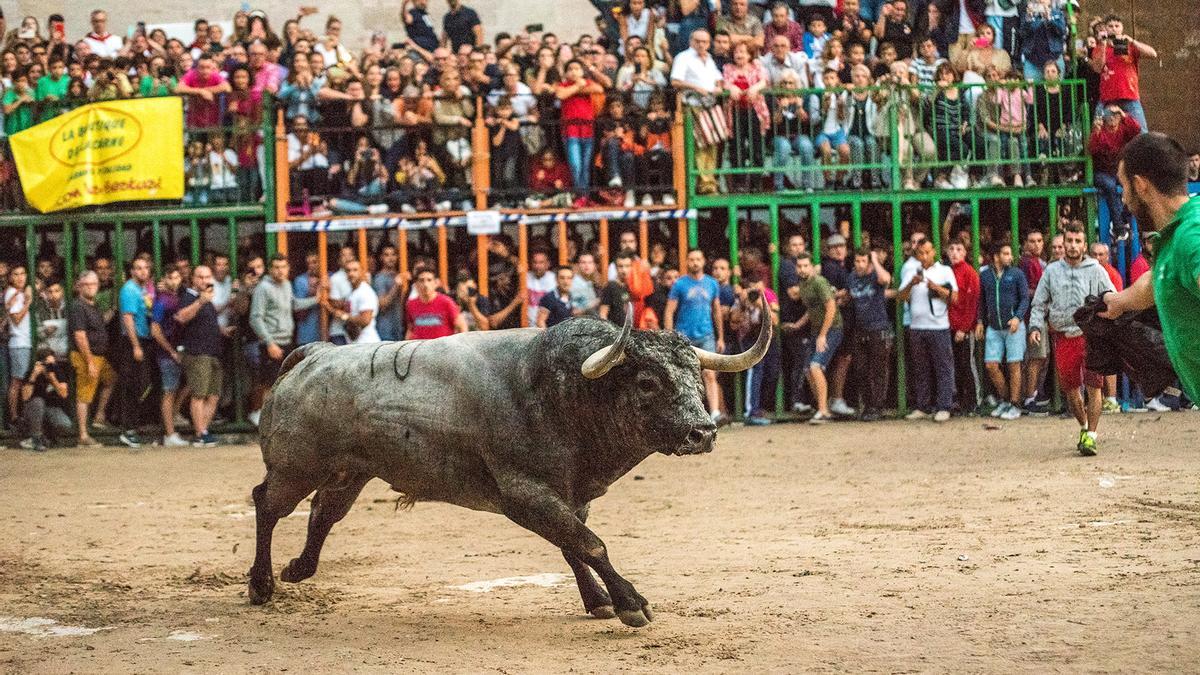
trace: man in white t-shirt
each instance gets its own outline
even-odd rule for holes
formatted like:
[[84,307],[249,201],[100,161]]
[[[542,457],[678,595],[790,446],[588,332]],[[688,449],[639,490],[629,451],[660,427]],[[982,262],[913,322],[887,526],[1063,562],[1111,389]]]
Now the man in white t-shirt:
[[[908,304],[911,320],[909,334],[914,392],[914,407],[907,419],[913,420],[925,418],[933,410],[935,422],[946,422],[950,417],[950,410],[953,404],[955,381],[952,339],[948,312],[949,306],[957,300],[958,285],[952,270],[939,262],[933,244],[928,240],[923,240],[915,247],[914,254],[920,264],[919,268],[908,268],[903,274],[898,298]],[[933,396],[934,381],[936,381],[936,400]]]
[[550,271],[550,261],[547,252],[538,250],[531,254],[530,265],[526,280],[527,298],[526,310],[529,320],[528,325],[534,327],[537,323],[537,315],[540,301],[545,294],[554,291],[556,286],[556,275]]
[[[346,269],[347,263],[358,260],[355,250],[352,246],[342,246],[339,250],[339,269],[330,275],[328,296],[330,301],[347,301],[353,291],[353,287],[349,281]],[[339,345],[348,343],[344,321],[338,318],[339,312],[334,312],[329,325],[329,341]]]
[[107,15],[105,11],[97,9],[92,12],[90,16],[92,31],[82,39],[90,47],[91,53],[103,58],[115,58],[123,47],[123,40],[118,36],[107,33]]
[[31,327],[29,312],[32,300],[32,290],[27,284],[29,279],[25,265],[18,264],[11,267],[9,274],[9,285],[4,292],[5,319],[8,323],[8,349],[10,384],[7,394],[9,421],[14,423],[18,418],[17,413],[19,406],[21,388],[29,371],[32,346]]
[[[375,325],[380,303],[377,295],[367,280],[367,275],[359,261],[353,259],[344,264],[343,268],[348,282],[352,289],[348,296],[349,310],[339,310],[335,315],[337,319],[343,322],[347,331],[346,335],[350,343],[361,344],[382,342]],[[357,331],[352,340],[348,338]]]

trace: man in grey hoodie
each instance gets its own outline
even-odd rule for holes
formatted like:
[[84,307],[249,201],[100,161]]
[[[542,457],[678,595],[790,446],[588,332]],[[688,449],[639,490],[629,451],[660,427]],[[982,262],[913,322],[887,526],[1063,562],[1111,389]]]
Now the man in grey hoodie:
[[[295,323],[293,313],[305,310],[318,304],[319,288],[311,289],[311,296],[304,298],[295,298],[289,278],[289,261],[285,255],[276,253],[271,259],[268,275],[259,282],[253,292],[249,317],[249,323],[262,348],[261,365],[259,372],[259,382],[255,383],[259,395],[253,399],[261,402],[264,393],[274,382],[284,359],[295,347],[294,329]],[[259,412],[256,408],[247,415],[251,422],[257,425]]]
[[[1053,343],[1056,372],[1069,409],[1081,426],[1077,449],[1083,456],[1096,455],[1096,432],[1102,409],[1102,377],[1085,369],[1086,341],[1073,316],[1074,312],[1084,304],[1088,295],[1100,296],[1105,292],[1115,290],[1107,272],[1095,259],[1087,257],[1087,244],[1082,223],[1075,221],[1063,226],[1064,257],[1048,265],[1037,287],[1032,303],[1028,340],[1033,344],[1039,344],[1049,336],[1053,338]],[[1086,385],[1086,404],[1079,390]]]

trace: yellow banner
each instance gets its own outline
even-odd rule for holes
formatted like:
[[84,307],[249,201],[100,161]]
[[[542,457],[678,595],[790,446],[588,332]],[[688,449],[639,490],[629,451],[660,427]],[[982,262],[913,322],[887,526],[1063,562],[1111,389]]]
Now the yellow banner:
[[182,100],[176,97],[103,102],[86,105],[10,137],[11,147],[26,199],[37,211],[48,212],[122,201],[182,199],[184,193]]

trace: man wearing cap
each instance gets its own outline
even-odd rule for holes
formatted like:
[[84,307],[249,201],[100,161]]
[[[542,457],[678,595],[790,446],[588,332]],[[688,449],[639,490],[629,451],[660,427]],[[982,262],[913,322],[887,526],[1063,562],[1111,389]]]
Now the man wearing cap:
[[850,297],[848,292],[852,263],[848,256],[847,240],[842,234],[836,233],[826,239],[826,251],[820,267],[821,274],[834,290],[836,302],[845,321],[844,326],[846,331],[834,356],[829,385],[829,411],[838,416],[852,416],[857,413],[844,401],[844,390],[852,359],[852,345],[855,337],[847,332],[853,327],[853,305],[849,303]]

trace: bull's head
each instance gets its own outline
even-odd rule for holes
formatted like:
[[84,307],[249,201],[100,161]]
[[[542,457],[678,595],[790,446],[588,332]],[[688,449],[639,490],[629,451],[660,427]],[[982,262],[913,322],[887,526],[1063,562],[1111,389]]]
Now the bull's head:
[[664,331],[631,333],[632,307],[627,310],[624,326],[614,342],[595,351],[583,361],[581,372],[586,379],[602,378],[616,367],[623,364],[635,365],[631,372],[633,390],[627,394],[633,399],[648,440],[659,453],[681,455],[711,452],[717,427],[706,410],[704,388],[701,376],[702,369],[724,372],[739,372],[758,364],[768,350],[772,333],[769,308],[764,297],[762,301],[764,318],[756,343],[749,349],[737,355],[718,354],[691,346],[677,333]]

